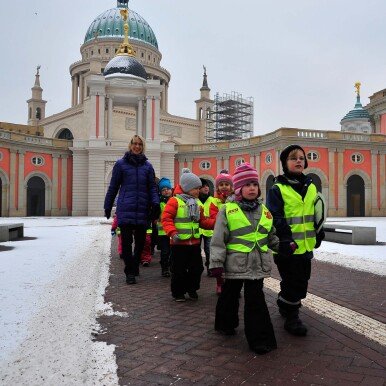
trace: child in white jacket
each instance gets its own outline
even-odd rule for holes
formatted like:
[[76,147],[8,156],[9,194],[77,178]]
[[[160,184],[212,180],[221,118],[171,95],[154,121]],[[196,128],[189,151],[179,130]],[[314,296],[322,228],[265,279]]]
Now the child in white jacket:
[[265,300],[263,289],[263,279],[270,276],[271,266],[271,254],[269,249],[278,249],[279,240],[276,235],[271,214],[258,197],[260,196],[260,191],[257,172],[250,164],[246,163],[238,167],[235,172],[233,178],[235,193],[220,210],[217,218],[211,243],[210,258],[210,266],[212,277],[226,277],[216,308],[215,329],[226,335],[235,335],[239,322],[238,314],[239,302],[239,295],[242,287],[244,286],[245,307],[244,312],[245,333],[250,349],[258,354],[266,354],[277,347],[275,336],[268,309]]

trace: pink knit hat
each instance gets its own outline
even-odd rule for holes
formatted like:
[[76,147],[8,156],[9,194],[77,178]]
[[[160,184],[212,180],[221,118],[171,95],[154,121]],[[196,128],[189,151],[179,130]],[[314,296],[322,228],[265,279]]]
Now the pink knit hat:
[[217,176],[215,180],[215,184],[216,190],[217,190],[220,183],[222,182],[226,182],[233,186],[232,176],[228,173],[228,170],[224,169],[225,170],[221,170],[219,175]]
[[239,166],[236,169],[233,175],[233,183],[236,196],[240,195],[241,191],[241,188],[245,185],[252,182],[259,184],[258,175],[257,171],[248,163],[244,163]]

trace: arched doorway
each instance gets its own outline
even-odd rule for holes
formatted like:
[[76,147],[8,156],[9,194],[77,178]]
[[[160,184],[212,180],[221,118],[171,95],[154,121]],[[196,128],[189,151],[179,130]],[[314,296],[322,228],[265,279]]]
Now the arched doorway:
[[27,216],[45,216],[45,182],[41,177],[35,176],[28,180],[27,187]]
[[267,177],[266,186],[266,193],[265,197],[267,198],[268,194],[268,192],[271,188],[273,185],[274,181],[274,177],[273,175],[269,175],[268,179]]
[[365,216],[365,187],[364,180],[359,175],[353,175],[348,178],[347,183],[347,216],[350,217]]
[[319,176],[313,173],[308,173],[307,175],[312,178],[313,182],[314,183],[316,187],[318,192],[322,193],[322,184],[321,180]]

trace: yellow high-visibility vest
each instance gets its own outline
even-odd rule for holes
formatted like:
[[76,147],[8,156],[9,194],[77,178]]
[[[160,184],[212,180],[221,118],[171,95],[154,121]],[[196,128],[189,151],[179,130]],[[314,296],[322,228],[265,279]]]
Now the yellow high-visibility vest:
[[[176,229],[177,229],[180,240],[187,240],[191,238],[200,238],[199,222],[193,222],[188,216],[188,207],[184,201],[176,195],[175,198],[177,200],[178,206],[177,212],[174,221]],[[198,206],[202,207],[202,203],[197,199],[196,200]]]
[[[161,221],[158,221],[157,225],[158,233],[159,236],[165,236],[166,234],[166,233],[163,228]],[[166,203],[162,202],[160,204],[160,212],[161,210],[160,219],[161,217],[163,212],[166,205]]]
[[256,230],[252,225],[238,204],[234,202],[225,203],[226,209],[226,216],[230,233],[230,237],[226,246],[227,250],[248,253],[252,251],[257,246],[261,251],[266,252],[268,251],[268,236],[273,224],[273,219],[271,214],[267,208],[262,204],[262,214]]
[[316,234],[314,224],[314,217],[315,213],[314,204],[317,194],[317,190],[315,184],[310,184],[304,199],[289,185],[278,183],[274,184],[280,189],[284,204],[284,214],[286,221],[290,227],[292,233],[292,237],[298,246],[294,253],[295,254],[301,254],[314,249],[316,242]]
[[[204,210],[204,214],[206,217],[210,217],[210,206],[212,202],[219,210],[223,204],[224,205],[220,199],[215,197],[210,196],[205,202],[203,206]],[[213,230],[210,230],[200,229],[201,232],[204,236],[208,237],[212,237],[213,235]]]

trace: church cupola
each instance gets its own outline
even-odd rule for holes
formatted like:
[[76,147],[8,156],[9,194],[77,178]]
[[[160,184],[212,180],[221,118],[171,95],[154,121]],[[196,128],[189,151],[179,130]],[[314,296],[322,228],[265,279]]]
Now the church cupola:
[[364,133],[371,133],[372,131],[370,119],[370,116],[367,110],[363,108],[360,98],[360,91],[361,83],[356,81],[355,85],[357,97],[356,99],[356,103],[353,109],[348,112],[340,122],[341,126],[341,131],[349,132]]
[[47,102],[42,99],[42,94],[43,90],[40,85],[40,76],[39,71],[41,67],[39,64],[35,76],[35,81],[34,85],[31,89],[32,93],[31,99],[27,100],[28,108],[28,125],[32,125],[37,126],[39,123],[39,121],[45,118],[45,106]]

